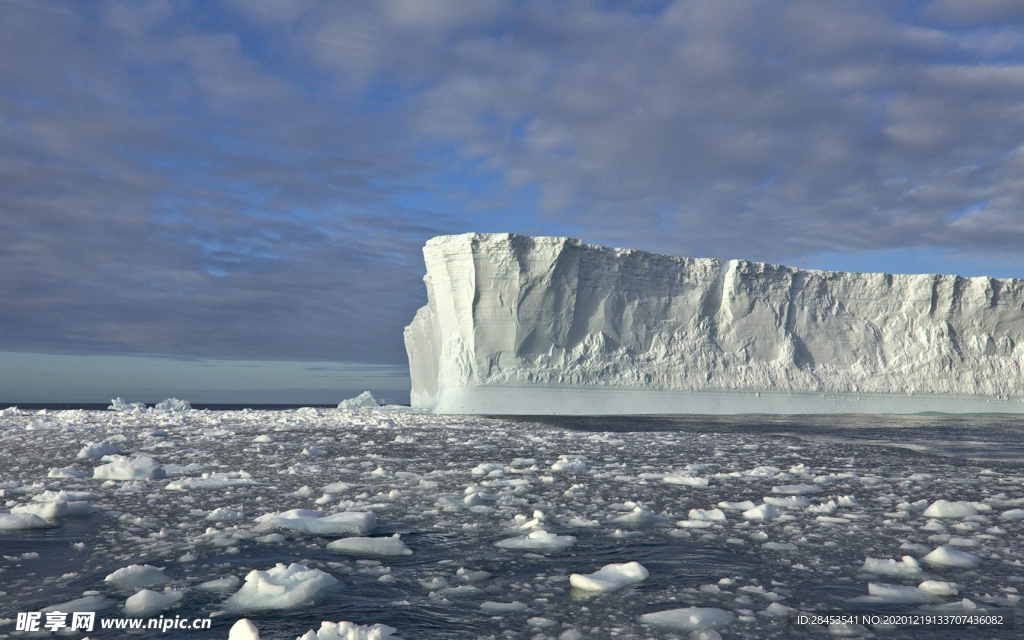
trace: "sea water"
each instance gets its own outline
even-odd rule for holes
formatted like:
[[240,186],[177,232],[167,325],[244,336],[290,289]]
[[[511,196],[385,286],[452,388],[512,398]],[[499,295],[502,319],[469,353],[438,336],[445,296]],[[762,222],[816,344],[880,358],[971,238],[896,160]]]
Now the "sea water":
[[[295,638],[325,621],[390,625],[399,638],[697,638],[812,638],[823,632],[790,627],[791,613],[885,608],[903,612],[925,604],[961,611],[1018,609],[1024,585],[1024,471],[1018,418],[913,416],[499,418],[437,416],[398,409],[356,410],[301,408],[146,412],[6,410],[0,416],[0,486],[4,512],[48,514],[44,527],[0,532],[0,637],[14,637],[17,612],[37,611],[91,594],[107,603],[98,618],[125,618],[124,602],[142,589],[105,580],[114,571],[139,564],[162,569],[163,582],[148,589],[181,593],[181,601],[151,616],[213,619],[210,631],[135,632],[136,637],[224,638],[238,618],[250,618],[264,638]],[[323,572],[337,580],[285,609],[238,610],[229,605],[240,584],[221,590],[200,589],[203,582],[270,570],[281,563]],[[345,534],[303,533],[313,515],[294,528],[267,525],[296,508],[329,514],[373,513],[377,528],[363,537],[399,536],[411,555],[377,556],[340,554],[327,546]],[[592,574],[608,564],[641,563],[649,577],[610,592],[583,592],[570,586],[572,574]],[[163,471],[121,480],[95,479],[97,467],[149,457]],[[722,613],[696,618],[694,629],[658,625],[647,614],[693,608]],[[972,566],[951,567],[927,560],[937,548],[970,555]],[[874,631],[886,638],[954,637],[947,631]],[[89,515],[61,515],[61,502],[92,504]],[[126,458],[77,457],[106,444]],[[970,630],[970,638],[1011,638],[1015,632]],[[125,637],[126,632],[95,630],[89,638]],[[832,631],[865,637],[870,631],[855,627]],[[269,592],[264,603],[271,607],[287,599]]]

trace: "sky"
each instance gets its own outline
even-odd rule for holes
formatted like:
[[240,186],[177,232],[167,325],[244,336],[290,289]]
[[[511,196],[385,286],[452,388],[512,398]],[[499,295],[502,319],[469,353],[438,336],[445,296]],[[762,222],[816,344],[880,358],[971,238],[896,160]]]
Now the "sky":
[[808,268],[1024,277],[1024,4],[1018,0],[759,0],[703,1],[269,0],[84,2],[0,0],[0,402],[158,401],[173,394],[197,402],[333,403],[367,387],[401,402],[410,384],[401,331],[425,300],[421,246],[431,236],[474,231],[554,235],[675,255],[770,261]]

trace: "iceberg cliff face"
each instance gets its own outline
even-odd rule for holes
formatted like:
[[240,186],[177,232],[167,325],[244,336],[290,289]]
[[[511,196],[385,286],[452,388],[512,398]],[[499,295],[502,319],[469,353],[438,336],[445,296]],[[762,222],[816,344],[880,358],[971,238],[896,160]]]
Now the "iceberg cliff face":
[[488,413],[687,413],[865,411],[892,412],[943,411],[1024,411],[1024,281],[935,275],[897,275],[812,271],[748,261],[680,258],[586,244],[574,239],[491,234],[434,237],[424,247],[428,301],[404,332],[411,370],[413,406],[443,412]]

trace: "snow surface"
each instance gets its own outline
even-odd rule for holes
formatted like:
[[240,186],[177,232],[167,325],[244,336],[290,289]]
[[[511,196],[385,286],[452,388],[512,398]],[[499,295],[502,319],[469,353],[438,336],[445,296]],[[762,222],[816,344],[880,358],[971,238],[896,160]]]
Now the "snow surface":
[[443,413],[531,414],[682,413],[811,413],[1024,412],[1024,281],[937,275],[900,275],[812,271],[749,261],[681,258],[587,244],[571,238],[530,237],[507,234],[466,234],[432,238],[425,246],[427,302],[404,332],[411,373],[413,406]]

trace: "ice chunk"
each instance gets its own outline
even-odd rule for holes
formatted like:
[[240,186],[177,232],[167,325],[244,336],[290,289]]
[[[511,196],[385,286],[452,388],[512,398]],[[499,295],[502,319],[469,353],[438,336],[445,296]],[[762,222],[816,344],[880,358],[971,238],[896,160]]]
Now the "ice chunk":
[[364,391],[356,397],[344,400],[338,404],[338,409],[350,410],[363,409],[374,409],[380,406],[370,391]]
[[11,514],[34,514],[50,522],[56,522],[65,516],[79,516],[88,515],[93,512],[93,506],[87,501],[72,501],[58,500],[49,502],[35,502],[16,506],[11,509]]
[[665,518],[656,515],[651,511],[638,504],[634,506],[632,511],[626,514],[608,519],[610,524],[641,526],[648,526],[657,522],[665,520]]
[[393,634],[397,632],[395,628],[382,624],[376,624],[368,626],[363,626],[347,621],[341,621],[337,623],[323,621],[319,630],[315,633],[311,630],[295,640],[402,640]]
[[1020,520],[1024,519],[1024,509],[1012,509],[1002,513],[1000,517],[1004,520]]
[[680,485],[698,488],[704,488],[709,486],[709,482],[707,478],[680,474],[671,474],[663,477],[662,482],[669,484]]
[[153,586],[165,583],[169,580],[164,574],[164,569],[149,565],[142,565],[134,564],[115,571],[105,577],[104,581],[120,588],[137,588]]
[[153,408],[154,411],[158,411],[174,413],[182,413],[191,411],[191,406],[189,402],[175,398],[168,398],[156,404]]
[[[1024,324],[1019,314],[1024,294],[1016,285],[999,288],[1000,305],[991,304],[997,285],[990,279],[944,276],[867,274],[814,271],[748,261],[680,258],[586,244],[572,238],[528,237],[511,234],[466,234],[433,238],[425,244],[427,300],[405,331],[413,407],[444,413],[474,414],[811,413],[1021,412],[1018,355],[1012,345],[1024,343]],[[779,330],[779,311],[792,303],[792,290],[778,282],[800,282],[802,314],[788,315],[788,326]],[[930,298],[949,312],[922,315],[916,305]],[[844,348],[837,348],[833,335],[842,335]]]
[[960,519],[970,516],[977,515],[978,511],[972,504],[965,502],[952,502],[940,499],[932,503],[922,514],[926,517],[932,518],[955,519]]
[[576,541],[575,536],[560,536],[555,534],[549,533],[543,529],[538,529],[525,536],[515,537],[499,541],[494,545],[502,548],[513,549],[546,550],[567,548],[572,546]]
[[231,628],[229,632],[228,640],[260,640],[260,635],[258,629],[249,619],[243,618],[237,621]]
[[735,615],[725,610],[717,608],[695,607],[686,607],[641,615],[639,619],[642,623],[679,631],[689,631],[701,629],[717,629],[727,626],[735,621]]
[[58,611],[67,613],[78,612],[98,612],[112,607],[116,601],[97,595],[87,595],[73,600],[44,608],[40,611],[45,612]]
[[236,472],[205,472],[200,477],[192,478],[185,478],[168,483],[164,489],[174,491],[209,490],[218,490],[230,487],[254,485],[259,483],[247,472],[241,470]]
[[957,550],[944,545],[938,547],[934,550],[922,558],[923,561],[937,567],[964,568],[975,568],[981,565],[981,558],[973,554]]
[[959,594],[958,584],[950,582],[935,580],[925,580],[918,585],[918,589],[937,596],[954,596]]
[[551,465],[551,470],[557,472],[580,473],[588,471],[590,467],[586,457],[581,455],[560,455],[557,461]]
[[132,413],[145,413],[149,408],[143,403],[128,403],[122,397],[118,397],[111,400],[111,405],[107,407],[109,411]]
[[88,477],[89,474],[80,470],[73,466],[67,466],[69,467],[53,468],[48,472],[47,477],[52,478],[72,478],[79,479]]
[[820,493],[823,489],[819,486],[803,484],[798,484],[796,485],[782,485],[773,487],[771,491],[776,494],[785,495],[803,495]]
[[921,574],[922,570],[918,562],[912,556],[903,556],[901,560],[866,558],[862,570],[879,575],[898,577],[913,577]]
[[391,556],[412,555],[412,550],[408,549],[401,539],[399,534],[395,534],[391,537],[353,537],[336,540],[327,545],[328,550],[355,555],[374,556]]
[[783,511],[768,504],[763,504],[761,505],[747,510],[742,513],[742,515],[745,519],[752,520],[769,520],[777,518],[783,514]]
[[147,456],[129,457],[114,455],[107,458],[111,460],[108,464],[100,465],[94,469],[93,475],[94,479],[109,480],[122,480],[161,479],[166,476],[165,470],[152,458]]
[[45,528],[51,526],[48,522],[36,514],[26,513],[0,513],[0,532],[9,531],[16,531],[32,529]]
[[606,565],[592,574],[571,574],[570,579],[571,586],[588,591],[607,592],[618,590],[630,584],[641,582],[649,576],[649,571],[642,565],[636,561],[626,563]]
[[726,517],[723,511],[719,508],[707,510],[697,509],[695,508],[690,510],[688,514],[689,519],[699,521],[722,522],[726,522]]
[[917,587],[894,585],[882,583],[868,583],[868,594],[872,601],[880,601],[898,603],[924,603],[935,602],[939,599],[933,594],[922,590]]
[[319,511],[298,509],[279,513],[270,513],[257,518],[261,528],[266,529],[274,528],[291,530],[314,535],[363,535],[373,532],[376,528],[376,520],[373,512],[344,512],[325,516]]
[[314,602],[324,595],[326,591],[338,582],[332,575],[317,569],[312,569],[300,564],[294,563],[288,566],[280,563],[266,571],[253,570],[246,576],[244,585],[224,603],[225,609],[232,611],[258,611],[294,609]]
[[237,588],[242,581],[236,576],[228,576],[221,578],[215,579],[204,582],[196,586],[196,589],[204,591],[219,591]]
[[182,600],[183,594],[177,591],[172,591],[161,593],[147,589],[143,589],[126,600],[124,607],[125,614],[132,617],[150,617],[176,604]]
[[104,456],[118,454],[122,453],[121,449],[115,445],[105,442],[99,443],[90,443],[84,446],[79,452],[76,457],[79,459],[98,459]]

